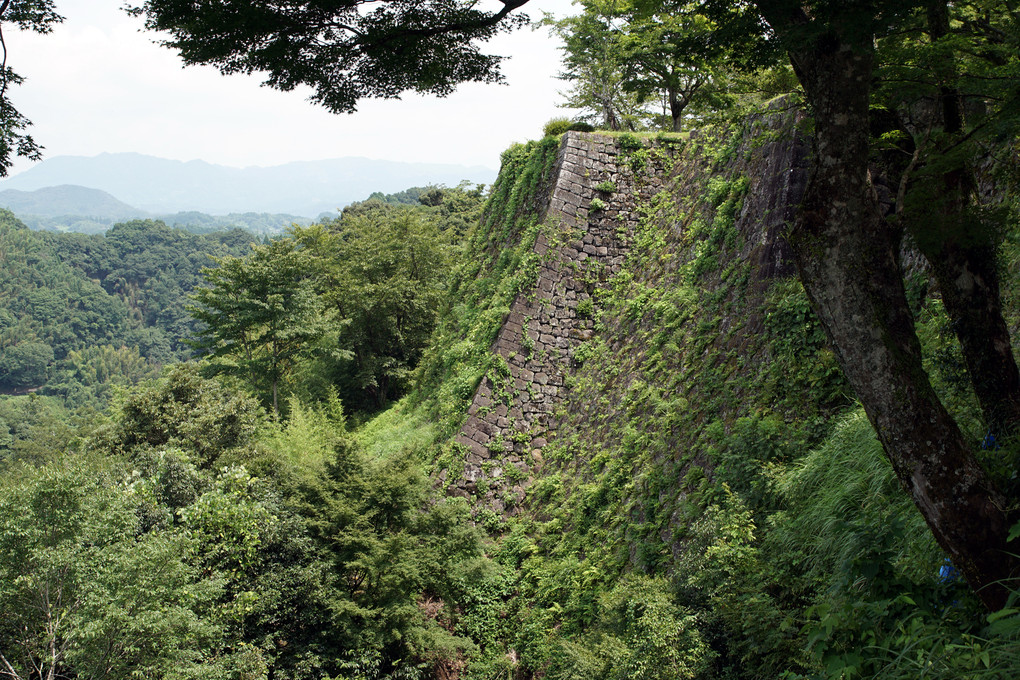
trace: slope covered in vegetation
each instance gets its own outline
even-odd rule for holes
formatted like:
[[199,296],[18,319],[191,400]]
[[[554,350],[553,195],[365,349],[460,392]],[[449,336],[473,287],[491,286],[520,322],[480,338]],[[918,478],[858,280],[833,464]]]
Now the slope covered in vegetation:
[[[111,410],[70,421],[56,407],[33,396],[1,404],[9,433],[0,441],[0,673],[11,677],[434,678],[588,679],[1013,678],[1020,674],[1020,521],[1020,374],[1012,347],[1018,324],[1016,153],[1019,22],[1014,7],[992,2],[775,2],[607,3],[591,0],[570,20],[545,19],[564,40],[570,102],[614,134],[577,135],[585,125],[551,125],[568,133],[510,149],[478,222],[482,191],[442,190],[373,201],[217,262],[193,297],[203,357],[115,397]],[[198,3],[148,0],[132,10],[191,63],[262,75],[279,90],[307,84],[329,111],[352,111],[363,97],[412,91],[446,94],[459,82],[499,80],[499,62],[478,44],[523,23],[524,0],[487,11],[472,3],[395,0],[380,10],[329,2]],[[36,337],[7,339],[3,370],[29,384],[56,358],[55,337],[28,317],[68,318],[46,289],[66,271],[38,280],[29,266],[16,300],[33,314],[5,317]],[[32,159],[40,150],[2,96],[11,146],[0,145],[0,172],[14,151]],[[123,304],[83,318],[95,338],[139,292],[125,275],[112,283]],[[31,17],[15,2],[6,17],[40,31],[60,20],[48,0]],[[28,262],[48,259],[16,233],[9,251]],[[649,124],[673,133],[637,136]]]
[[[784,249],[782,231],[803,180],[803,155],[791,117],[774,116],[672,142],[618,137],[619,159],[639,177],[657,165],[668,167],[668,186],[632,209],[640,218],[632,231],[621,234],[630,252],[618,273],[588,276],[590,301],[582,304],[595,332],[570,350],[571,368],[541,450],[524,447],[525,473],[506,463],[520,442],[498,443],[474,474],[471,453],[456,437],[467,413],[501,403],[511,411],[523,392],[545,386],[523,384],[499,349],[500,327],[519,299],[535,298],[545,251],[533,245],[543,237],[558,247],[580,248],[582,234],[565,230],[555,210],[546,212],[555,172],[552,139],[512,149],[470,247],[474,251],[455,274],[450,307],[420,372],[419,392],[363,430],[362,437],[379,452],[393,449],[397,440],[424,456],[434,476],[451,492],[470,492],[476,519],[488,530],[507,579],[500,594],[507,622],[485,650],[480,668],[547,677],[769,677],[825,674],[830,677],[1008,677],[1017,666],[1016,616],[1010,611],[987,620],[975,598],[956,580],[939,575],[945,559],[895,476],[845,382]],[[985,435],[952,330],[921,269],[910,275],[917,324],[932,379],[977,448]],[[600,209],[621,214],[628,199],[590,170],[587,220]],[[983,460],[1007,489],[1013,484],[1014,452],[1000,449],[983,453]],[[521,483],[528,489],[522,504],[505,494]],[[493,512],[492,498],[502,498],[511,512]],[[530,354],[525,326],[519,351]]]
[[[0,609],[0,654],[15,678],[43,673],[120,677],[141,671],[156,678],[672,678],[872,677],[1011,678],[1018,666],[1020,618],[1012,608],[988,616],[965,583],[939,575],[944,560],[850,393],[787,258],[782,236],[788,206],[797,201],[803,150],[793,116],[774,114],[691,136],[576,135],[513,146],[476,222],[480,191],[446,190],[417,196],[424,208],[366,201],[331,223],[298,229],[241,257],[222,257],[197,299],[207,313],[209,358],[175,367],[157,381],[122,393],[108,414],[71,426],[51,413],[0,461]],[[921,269],[912,277],[916,319],[933,381],[978,448],[980,418],[949,324]],[[463,433],[490,417],[507,421],[480,458]],[[1015,466],[1010,449],[986,450],[983,460],[1007,489]],[[563,372],[556,389],[520,371],[555,354]],[[254,332],[259,348],[301,340],[285,364],[243,348]],[[539,398],[556,407],[533,420],[512,417],[514,408]],[[563,346],[529,335],[553,318],[562,325]],[[1002,243],[1007,262],[1019,257],[1014,235]],[[1004,292],[1010,311],[1020,283],[1010,278]],[[215,316],[235,304],[246,316]],[[585,241],[598,228],[602,246]]]

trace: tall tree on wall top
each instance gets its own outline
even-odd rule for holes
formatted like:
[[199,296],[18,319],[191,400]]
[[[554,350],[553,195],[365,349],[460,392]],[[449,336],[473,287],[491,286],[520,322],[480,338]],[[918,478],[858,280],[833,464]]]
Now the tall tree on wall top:
[[[902,482],[906,485],[938,541],[990,609],[1004,605],[1010,580],[1020,574],[1020,560],[1006,551],[1011,502],[981,467],[959,427],[940,402],[925,373],[897,259],[901,224],[915,229],[934,268],[954,321],[985,329],[960,335],[973,380],[991,428],[1005,436],[1016,427],[1020,384],[1002,321],[994,272],[994,231],[982,228],[969,168],[985,131],[1017,129],[1017,121],[1006,114],[1017,90],[1017,17],[998,4],[981,0],[950,4],[942,0],[759,0],[749,3],[700,0],[677,10],[709,17],[716,27],[708,47],[749,68],[788,59],[803,89],[814,128],[814,161],[805,197],[789,233],[802,281],[844,368]],[[361,97],[395,97],[407,90],[445,95],[460,81],[498,82],[500,58],[483,54],[477,44],[527,21],[513,12],[528,0],[506,0],[497,11],[484,12],[473,3],[450,0],[346,0],[266,1],[256,5],[240,0],[149,0],[132,11],[145,17],[148,28],[170,34],[163,44],[178,50],[186,63],[217,65],[224,73],[265,73],[268,85],[287,91],[302,83],[314,89],[312,100],[335,112],[352,111]],[[963,91],[943,72],[922,97],[942,101],[941,114],[924,125],[911,126],[916,159],[905,168],[898,220],[883,215],[871,181],[873,83],[885,65],[875,43],[909,36],[918,50],[935,44],[947,59],[966,54],[994,72],[972,100],[983,113],[956,126],[952,104]],[[944,199],[930,204],[944,229],[926,229],[931,221],[915,209],[920,177]],[[637,0],[653,12],[662,0]]]
[[[559,77],[571,83],[564,106],[584,110],[586,119],[613,130],[634,129],[636,123],[645,118],[660,119],[664,129],[680,132],[688,108],[700,100],[707,100],[719,75],[721,60],[709,60],[688,46],[708,42],[713,31],[712,23],[704,15],[678,12],[686,3],[651,4],[624,0],[580,0],[580,14],[557,19],[547,14],[543,20],[563,42],[563,70]],[[661,104],[663,113],[658,117],[645,108],[651,100]]]

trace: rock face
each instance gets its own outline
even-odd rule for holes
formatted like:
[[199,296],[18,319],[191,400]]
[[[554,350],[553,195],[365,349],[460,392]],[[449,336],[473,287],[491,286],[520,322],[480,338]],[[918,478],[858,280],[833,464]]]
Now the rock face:
[[[740,245],[732,256],[751,266],[750,296],[758,300],[772,280],[795,273],[782,234],[805,184],[806,147],[795,132],[793,115],[775,114],[751,122],[729,152],[702,148],[696,134],[688,141],[570,132],[565,134],[553,171],[554,185],[546,200],[542,230],[533,249],[541,258],[535,286],[515,298],[491,350],[502,359],[476,389],[466,421],[454,441],[463,457],[463,474],[452,480],[444,470],[439,476],[451,494],[474,498],[479,505],[502,514],[515,514],[524,496],[524,490],[543,461],[543,449],[579,409],[590,414],[601,407],[571,402],[593,395],[569,394],[571,379],[586,356],[585,344],[596,334],[593,296],[623,269],[637,233],[653,231],[667,241],[683,242],[686,221],[663,219],[661,209],[651,210],[649,206],[671,204],[689,215],[716,209],[705,197],[705,178],[711,174],[748,177],[748,190],[735,221]],[[743,319],[744,334],[760,331],[760,318]],[[679,249],[671,263],[659,265],[669,269],[693,254]],[[609,335],[626,336],[628,329],[614,328]],[[575,423],[566,428],[586,440]],[[585,375],[600,369],[589,364],[582,369]],[[656,285],[672,285],[665,273]],[[610,348],[620,344],[607,336]]]
[[467,420],[455,441],[464,448],[465,460],[463,477],[450,485],[452,494],[475,496],[486,506],[498,512],[512,512],[521,499],[531,468],[542,460],[541,451],[547,442],[577,348],[593,335],[592,293],[618,271],[628,248],[628,236],[640,218],[636,208],[651,199],[664,186],[669,149],[655,157],[639,153],[647,147],[633,148],[634,138],[618,138],[590,133],[567,132],[554,168],[555,182],[542,223],[548,226],[538,238],[533,250],[542,257],[536,287],[517,296],[492,348],[506,362],[498,376],[484,378],[474,395]]

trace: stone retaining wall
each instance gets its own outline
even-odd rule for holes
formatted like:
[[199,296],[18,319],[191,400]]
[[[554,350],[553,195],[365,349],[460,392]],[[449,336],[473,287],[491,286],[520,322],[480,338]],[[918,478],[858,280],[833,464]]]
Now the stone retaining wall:
[[[633,137],[624,141],[606,134],[567,132],[564,137],[554,170],[555,183],[543,222],[545,226],[533,249],[542,257],[536,287],[517,296],[491,350],[505,360],[501,370],[483,379],[474,395],[468,418],[456,440],[464,454],[464,472],[456,479],[448,479],[446,470],[440,473],[440,481],[449,481],[449,493],[475,498],[480,505],[511,515],[522,498],[533,467],[540,464],[556,408],[564,397],[565,379],[572,369],[574,351],[593,335],[592,297],[597,287],[618,271],[627,251],[628,238],[639,218],[636,208],[663,188],[669,147],[657,147],[662,153],[636,153]],[[605,207],[591,205],[596,197]]]

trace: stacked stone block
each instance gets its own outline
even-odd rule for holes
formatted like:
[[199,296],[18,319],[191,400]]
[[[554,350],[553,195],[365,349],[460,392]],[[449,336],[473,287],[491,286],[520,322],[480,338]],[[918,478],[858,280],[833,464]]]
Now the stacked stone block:
[[[628,239],[639,218],[635,209],[663,187],[667,149],[652,155],[642,164],[632,164],[615,137],[590,133],[567,132],[554,168],[555,180],[543,221],[544,228],[533,247],[542,260],[535,288],[521,293],[514,302],[491,350],[505,360],[497,374],[483,379],[476,391],[466,421],[455,440],[464,456],[463,474],[456,479],[440,474],[452,494],[475,498],[480,505],[502,513],[514,513],[534,468],[542,463],[542,450],[552,436],[556,408],[565,397],[567,377],[572,369],[574,351],[593,336],[592,304],[587,302],[601,284],[618,271],[627,252]],[[615,185],[612,191],[595,188],[606,181]],[[605,207],[592,209],[592,199],[597,197]]]

